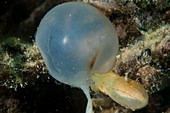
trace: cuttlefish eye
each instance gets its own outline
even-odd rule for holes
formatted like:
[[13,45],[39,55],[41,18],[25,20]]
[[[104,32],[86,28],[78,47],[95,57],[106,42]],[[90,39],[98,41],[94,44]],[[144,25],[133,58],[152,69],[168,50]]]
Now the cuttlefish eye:
[[[63,83],[76,87],[82,88],[87,97],[90,98],[88,88],[90,86],[91,80],[90,76],[92,72],[105,73],[111,70],[113,66],[115,59],[119,49],[118,46],[118,39],[116,34],[115,29],[111,22],[98,10],[92,6],[84,3],[78,2],[69,2],[57,6],[53,8],[43,17],[37,30],[36,38],[36,42],[44,60],[47,67],[51,75],[56,79]],[[86,110],[87,112],[91,110]]]

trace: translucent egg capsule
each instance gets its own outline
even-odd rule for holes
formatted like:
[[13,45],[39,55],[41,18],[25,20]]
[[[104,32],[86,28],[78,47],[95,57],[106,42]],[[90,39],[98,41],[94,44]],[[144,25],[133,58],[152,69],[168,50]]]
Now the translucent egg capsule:
[[86,113],[91,113],[92,109],[91,100],[89,92],[89,87],[92,82],[91,77],[90,78],[92,72],[105,73],[111,70],[113,66],[115,59],[119,49],[118,46],[118,39],[116,34],[115,29],[111,22],[98,10],[90,5],[84,3],[78,2],[69,2],[57,6],[52,9],[43,17],[37,30],[36,37],[36,42],[39,48],[46,65],[50,73],[53,77],[61,82],[72,86],[81,88],[84,92],[88,99],[88,105],[87,103]]
[[87,79],[88,81],[90,74],[91,71],[95,71],[101,73],[105,73],[111,70],[113,66],[115,58],[118,52],[118,39],[113,25],[103,14],[93,7],[87,4],[76,2],[68,2],[70,3],[65,3],[55,7],[47,13],[41,21],[37,31],[36,37],[36,41],[39,48],[47,66],[52,76],[58,80],[64,83],[74,86],[79,87],[82,85],[88,85]]

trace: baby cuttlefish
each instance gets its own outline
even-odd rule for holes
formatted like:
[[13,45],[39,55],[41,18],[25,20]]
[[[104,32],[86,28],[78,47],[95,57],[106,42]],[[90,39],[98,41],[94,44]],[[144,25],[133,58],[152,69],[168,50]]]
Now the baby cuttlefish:
[[125,78],[120,76],[113,72],[109,72],[105,74],[103,74],[95,73],[91,76],[94,82],[94,85],[102,92],[106,94],[110,97],[115,101],[121,105],[127,108],[134,110],[142,108],[148,104],[148,95],[146,91],[143,86],[139,83],[131,79],[129,79],[125,80]]

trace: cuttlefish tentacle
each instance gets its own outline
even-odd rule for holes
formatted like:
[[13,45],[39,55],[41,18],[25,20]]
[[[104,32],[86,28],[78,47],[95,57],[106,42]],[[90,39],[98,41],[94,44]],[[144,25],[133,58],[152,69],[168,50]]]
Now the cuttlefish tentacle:
[[143,86],[139,83],[131,79],[129,79],[125,80],[125,78],[120,76],[117,74],[113,72],[110,72],[105,74],[93,73],[91,77],[94,82],[94,85],[102,92],[106,94],[112,98],[115,101],[121,105],[127,108],[134,110],[142,108],[147,105],[148,101],[148,95],[146,91]]

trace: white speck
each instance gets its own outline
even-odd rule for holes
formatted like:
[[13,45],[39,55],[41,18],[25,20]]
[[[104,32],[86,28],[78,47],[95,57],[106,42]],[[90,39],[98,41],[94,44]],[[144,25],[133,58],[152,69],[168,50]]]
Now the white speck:
[[68,41],[68,37],[66,35],[63,40],[63,42],[65,45]]

